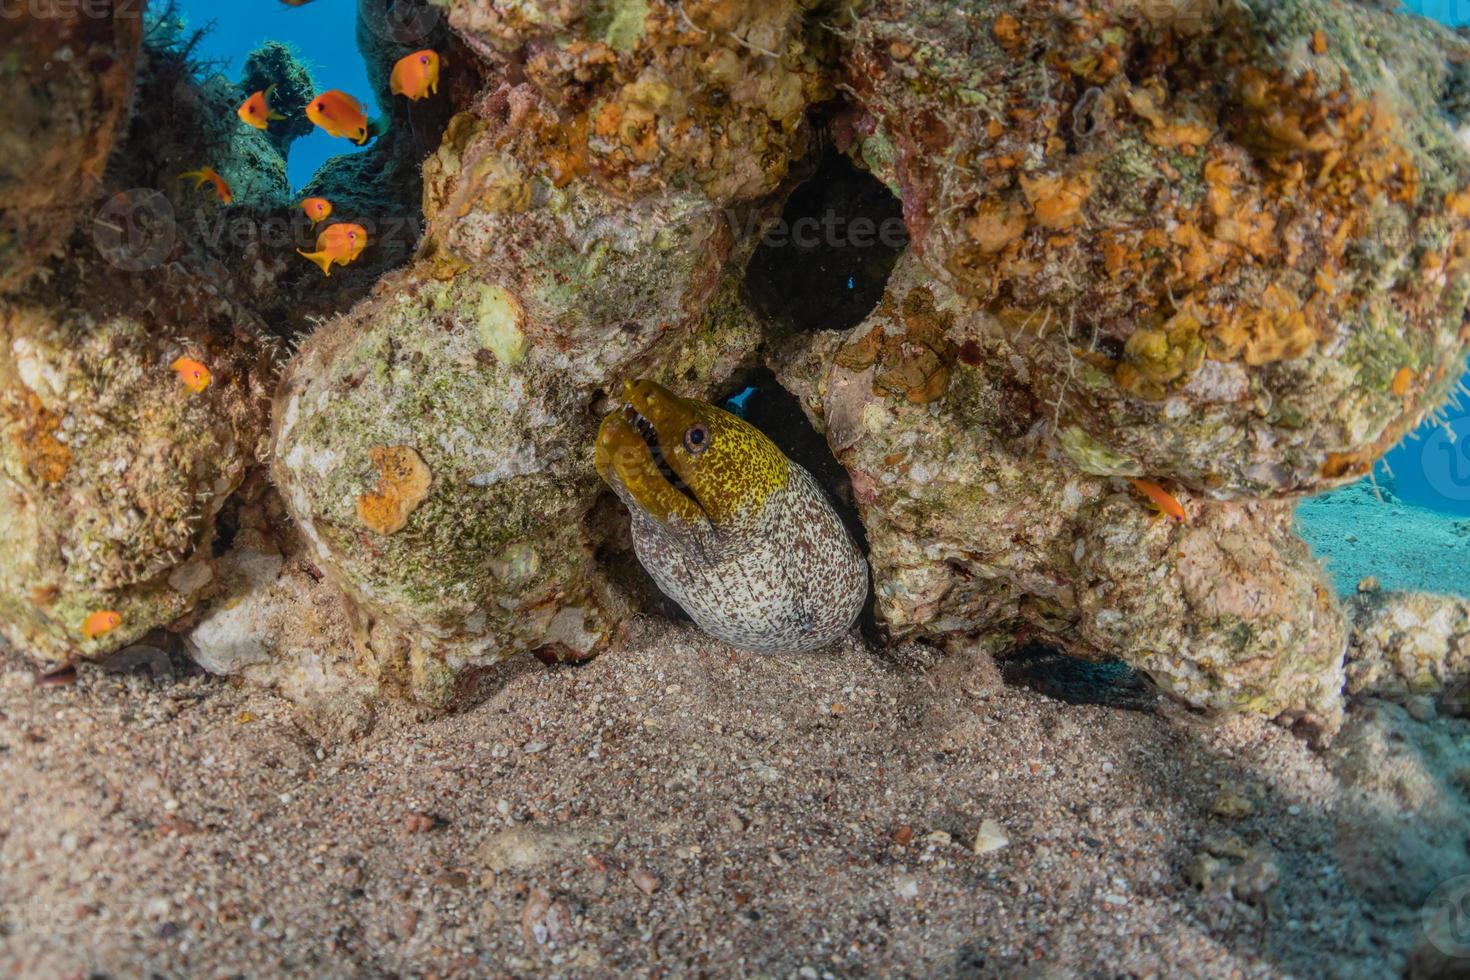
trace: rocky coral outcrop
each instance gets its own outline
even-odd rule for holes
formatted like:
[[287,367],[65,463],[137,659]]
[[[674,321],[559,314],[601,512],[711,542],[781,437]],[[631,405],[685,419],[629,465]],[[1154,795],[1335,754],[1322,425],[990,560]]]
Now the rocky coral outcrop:
[[6,93],[4,112],[0,112],[0,181],[0,293],[18,287],[63,245],[94,199],[115,140],[126,127],[133,96],[135,71],[143,32],[142,4],[86,5],[56,0],[42,0],[5,12],[5,32],[0,44],[0,83]]
[[524,76],[555,109],[538,123],[545,163],[558,182],[585,171],[621,194],[640,194],[667,187],[697,186],[715,200],[751,199],[777,190],[808,142],[807,105],[833,94],[827,67],[834,42],[826,24],[833,12],[796,0],[713,0],[682,4],[668,0],[576,0],[558,5],[529,0],[508,3],[462,0],[450,5],[450,22],[480,54],[513,76]]
[[264,135],[283,158],[287,157],[291,143],[313,131],[313,125],[305,114],[305,109],[316,90],[309,71],[295,56],[289,47],[283,43],[271,41],[264,44],[247,57],[242,69],[239,84],[242,99],[257,91],[270,90],[269,103],[272,109],[285,118],[272,120]]
[[[754,334],[743,317],[729,315],[716,285],[729,253],[729,232],[707,205],[678,195],[636,213],[608,207],[530,179],[527,192],[540,201],[516,228],[488,213],[460,223],[437,257],[390,281],[377,297],[312,336],[289,369],[278,395],[275,476],[317,562],[352,596],[362,661],[383,683],[440,706],[455,696],[460,670],[530,649],[555,658],[581,658],[598,651],[630,609],[628,597],[597,567],[594,550],[607,533],[586,520],[601,490],[587,454],[597,417],[592,410],[602,379],[653,358],[705,384],[747,357]],[[450,251],[474,266],[445,281],[431,271]]]
[[1463,715],[1470,707],[1470,600],[1442,595],[1372,591],[1356,597],[1352,641],[1347,661],[1347,692],[1354,695],[1373,695],[1401,700],[1418,697],[1454,700],[1453,708]]
[[853,153],[885,178],[900,196],[916,250],[930,271],[1005,324],[1037,398],[1050,408],[1079,468],[1169,478],[1219,498],[1317,491],[1357,477],[1441,401],[1456,379],[1451,368],[1470,341],[1462,316],[1470,286],[1470,160],[1458,135],[1466,120],[1461,78],[1470,43],[1443,27],[1373,3],[1261,0],[1242,2],[933,3],[881,0],[846,33],[842,73],[858,107],[846,130]]
[[910,253],[901,258],[879,306],[867,320],[843,335],[822,335],[788,359],[781,381],[798,393],[853,480],[853,493],[870,544],[878,618],[892,638],[941,638],[1000,632],[1053,642],[1077,656],[1119,658],[1150,675],[1167,693],[1210,711],[1252,709],[1331,731],[1340,720],[1341,658],[1346,628],[1321,571],[1291,531],[1289,503],[1216,502],[1181,494],[1191,520],[1186,526],[1159,520],[1147,501],[1124,480],[1085,473],[1048,437],[1050,416],[1028,385],[1028,368],[991,316],[970,311]]
[[[707,391],[750,357],[758,337],[735,287],[752,242],[737,242],[738,221],[779,185],[802,142],[806,96],[798,69],[807,63],[798,9],[745,11],[746,30],[771,28],[794,62],[771,77],[786,94],[780,101],[756,83],[739,34],[671,24],[673,7],[643,21],[618,13],[614,42],[572,43],[554,58],[539,27],[513,38],[499,8],[453,8],[450,19],[498,63],[536,61],[532,82],[495,87],[452,123],[441,148],[425,167],[424,211],[428,229],[412,269],[381,284],[374,298],[312,336],[292,364],[278,396],[275,476],[320,565],[351,595],[361,660],[380,681],[431,705],[453,700],[465,670],[531,648],[550,658],[582,658],[600,649],[632,607],[629,591],[597,567],[596,549],[612,532],[587,521],[602,491],[586,451],[595,432],[595,403],[612,382],[633,373],[677,378],[683,390]],[[694,106],[661,71],[687,71],[713,57],[756,89]],[[592,132],[590,106],[599,91],[615,105],[600,117],[654,103],[662,109],[618,131],[639,137],[638,161]],[[568,20],[557,32],[594,30],[590,9]],[[768,127],[758,143],[725,141],[757,124]],[[695,145],[717,121],[726,130],[717,147]],[[403,506],[404,486],[428,475],[412,506]],[[581,104],[582,122],[566,119]]]
[[[73,260],[44,286],[33,286],[0,301],[0,634],[20,649],[50,660],[105,654],[179,618],[212,590],[216,574],[212,547],[216,515],[263,450],[274,365],[255,339],[264,327],[219,290],[179,269],[156,270],[149,290],[140,290],[135,276],[98,261]],[[204,391],[192,391],[171,366],[182,356],[204,363],[213,377]],[[117,628],[90,638],[83,627],[91,613],[118,612]]]

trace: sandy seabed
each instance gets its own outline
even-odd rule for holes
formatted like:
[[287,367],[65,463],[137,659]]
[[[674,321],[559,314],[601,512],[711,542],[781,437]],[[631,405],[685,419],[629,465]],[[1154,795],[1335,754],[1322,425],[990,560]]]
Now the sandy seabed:
[[1297,530],[1311,545],[1314,554],[1324,562],[1340,595],[1353,595],[1360,580],[1373,576],[1385,590],[1434,592],[1470,596],[1470,517],[1453,515],[1403,502],[1386,489],[1377,491],[1366,481],[1302,501],[1297,511]]
[[1391,800],[1418,786],[1434,744],[1466,744],[1470,724],[1372,701],[1356,705],[1342,734],[1326,752],[1255,718],[1205,725],[1146,695],[1119,706],[1071,704],[1005,681],[984,654],[942,658],[918,648],[878,654],[855,642],[828,654],[787,659],[736,652],[683,626],[638,619],[617,648],[586,666],[550,668],[524,657],[493,670],[477,705],[442,719],[340,701],[305,708],[195,672],[120,676],[85,667],[74,686],[42,687],[15,654],[0,663],[0,965],[3,976],[858,976],[1386,976],[1401,973],[1421,935],[1417,910],[1432,882],[1413,880],[1414,817],[1389,807],[1347,831],[1340,812],[1351,795],[1386,786]]

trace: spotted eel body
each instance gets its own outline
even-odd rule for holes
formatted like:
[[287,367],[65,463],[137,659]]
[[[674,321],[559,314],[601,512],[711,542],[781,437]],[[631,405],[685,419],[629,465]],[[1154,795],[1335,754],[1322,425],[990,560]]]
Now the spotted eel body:
[[868,593],[868,565],[818,483],[745,421],[711,406],[676,396],[648,381],[628,385],[628,404],[605,418],[598,442],[598,471],[630,509],[635,553],[663,592],[678,603],[704,631],[735,646],[758,652],[805,652],[828,646],[853,629]]

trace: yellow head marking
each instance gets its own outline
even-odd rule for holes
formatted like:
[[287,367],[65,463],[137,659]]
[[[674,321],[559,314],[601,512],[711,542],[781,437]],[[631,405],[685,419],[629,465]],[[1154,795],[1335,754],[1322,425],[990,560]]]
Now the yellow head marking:
[[786,485],[790,477],[789,461],[768,438],[740,418],[706,403],[680,397],[652,381],[642,380],[625,385],[625,407],[604,417],[595,452],[598,471],[611,486],[620,483],[635,504],[660,522],[675,520],[692,522],[704,516],[717,528],[735,526],[745,516],[758,513],[770,494]]

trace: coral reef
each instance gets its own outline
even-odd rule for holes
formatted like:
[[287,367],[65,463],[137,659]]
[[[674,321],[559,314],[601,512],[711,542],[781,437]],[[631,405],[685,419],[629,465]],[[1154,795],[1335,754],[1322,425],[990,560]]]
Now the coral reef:
[[[216,515],[264,448],[273,365],[256,339],[264,326],[209,283],[172,268],[155,271],[150,291],[138,290],[135,277],[101,262],[74,257],[43,285],[33,285],[0,301],[0,634],[20,648],[54,661],[112,651],[187,613],[214,584],[213,538]],[[206,363],[212,382],[199,394],[187,389],[169,365],[182,356]],[[120,625],[106,634],[88,638],[81,625],[98,610],[120,613]]]
[[[1457,134],[1466,119],[1456,80],[1470,45],[1449,29],[1369,3],[1310,0],[1142,4],[1104,0],[1068,5],[881,0],[846,33],[842,74],[858,105],[845,128],[851,151],[889,181],[901,197],[916,251],[931,271],[1001,321],[1027,366],[1031,389],[1054,410],[1056,428],[1107,455],[1108,469],[1177,480],[1212,496],[1272,495],[1322,489],[1357,476],[1441,401],[1456,379],[1448,369],[1470,340],[1461,318],[1470,284],[1470,161]],[[1084,469],[1098,462],[1088,451],[1073,458]]]
[[[887,640],[1003,650],[1044,642],[1079,658],[1121,660],[1197,710],[1259,712],[1325,737],[1340,727],[1348,626],[1324,575],[1292,528],[1293,497],[1350,481],[1447,396],[1470,338],[1470,155],[1461,141],[1470,40],[1370,2],[1070,3],[874,0],[860,13],[824,0],[361,1],[357,34],[386,123],[372,148],[332,160],[306,189],[369,230],[364,256],[327,281],[292,251],[309,231],[283,176],[293,125],[265,134],[232,123],[237,100],[272,81],[289,110],[313,85],[280,45],[258,51],[240,81],[200,80],[176,48],[145,45],[138,107],[106,179],[122,212],[157,211],[168,234],[139,255],[99,232],[4,310],[5,491],[31,509],[0,524],[18,570],[0,583],[13,640],[52,657],[65,653],[88,612],[119,611],[125,626],[80,648],[94,654],[180,616],[215,589],[192,640],[202,661],[304,698],[312,688],[399,693],[436,709],[454,704],[482,668],[522,650],[570,661],[601,651],[635,610],[661,607],[631,558],[628,516],[595,477],[595,425],[624,380],[649,377],[683,396],[717,401],[766,368],[795,396],[832,451],[808,465],[855,508],[875,576],[871,624]],[[1457,635],[1423,599],[1360,599],[1348,690],[1411,693],[1460,673]],[[906,232],[877,249],[759,246],[755,234],[788,205],[787,219],[846,209],[901,214]],[[270,471],[292,532],[262,531],[259,493],[225,502],[249,470],[262,424],[271,335],[294,338],[314,327],[275,390]],[[415,104],[386,91],[392,61],[425,45],[447,53],[439,97]],[[198,347],[217,380],[188,399],[165,365]],[[236,186],[228,207],[173,178],[209,163]],[[113,440],[157,443],[114,484]],[[211,554],[212,516],[222,510],[234,542]],[[126,95],[105,77],[66,77],[82,90]],[[63,238],[21,242],[31,264]],[[1428,615],[1425,637],[1404,639],[1402,621]],[[94,527],[144,529],[122,545]],[[119,406],[109,435],[95,406]]]
[[790,0],[704,0],[690,4],[665,0],[579,0],[555,5],[529,0],[507,3],[461,0],[450,5],[449,21],[490,63],[523,75],[554,110],[537,121],[544,159],[557,183],[586,172],[624,196],[668,188],[698,187],[715,200],[748,200],[775,191],[809,141],[806,106],[833,93],[826,68],[833,44],[817,5]]
[[1331,732],[1340,720],[1341,656],[1346,631],[1328,584],[1290,528],[1290,504],[1266,502],[1216,502],[1184,496],[1192,520],[1186,527],[1160,520],[1126,481],[1094,475],[1072,464],[1079,447],[1067,452],[1045,439],[1047,413],[1030,388],[1020,356],[984,313],[972,313],[910,253],[900,259],[883,298],[870,318],[844,334],[825,333],[796,348],[781,372],[782,382],[799,394],[849,474],[870,547],[879,619],[893,639],[1003,633],[1057,643],[1076,656],[1116,657],[1146,672],[1166,691],[1202,709],[1251,709]]
[[[38,658],[52,660],[106,656],[160,626],[187,627],[190,613],[222,585],[215,552],[217,516],[265,453],[271,392],[276,381],[278,340],[314,310],[333,313],[366,291],[372,280],[323,290],[318,272],[291,252],[291,234],[308,223],[293,205],[285,177],[284,142],[240,124],[234,111],[245,94],[221,75],[199,81],[193,41],[166,12],[150,21],[140,58],[133,49],[95,50],[85,67],[106,66],[83,82],[82,67],[63,57],[44,72],[25,61],[20,68],[52,79],[53,86],[17,86],[51,108],[63,125],[15,137],[30,152],[57,155],[46,193],[71,194],[63,209],[44,204],[15,182],[5,184],[25,221],[44,219],[59,246],[29,243],[22,261],[45,272],[21,286],[20,266],[6,266],[12,291],[0,304],[0,635]],[[278,84],[278,104],[287,108],[312,88],[310,77],[282,45],[268,44],[246,62],[245,85]],[[20,18],[26,32],[49,31],[100,45],[106,18],[89,17],[85,32],[65,17]],[[235,192],[230,206],[176,176],[205,164],[223,173]],[[211,376],[207,388],[192,393],[169,366],[183,356],[202,362]],[[144,33],[140,12],[125,25],[118,14],[117,44]],[[69,152],[91,177],[72,186],[60,159]],[[6,123],[36,126],[30,104]],[[70,136],[72,124],[91,126],[85,146]],[[74,230],[72,212],[85,209],[95,217]],[[86,95],[87,111],[70,109],[65,100]],[[379,257],[378,273],[407,253]],[[115,132],[124,132],[103,175]],[[126,106],[137,73],[137,103]]]
[[257,91],[271,89],[270,107],[286,118],[272,121],[264,134],[283,159],[288,155],[291,143],[311,132],[313,125],[305,115],[305,108],[316,89],[309,72],[297,59],[286,45],[278,42],[266,42],[246,58],[238,85],[242,99]]

